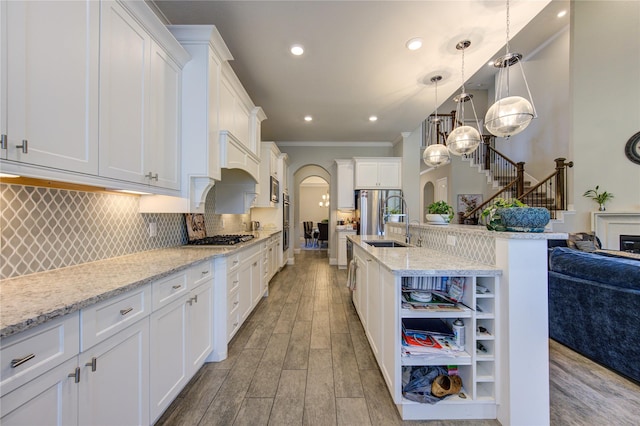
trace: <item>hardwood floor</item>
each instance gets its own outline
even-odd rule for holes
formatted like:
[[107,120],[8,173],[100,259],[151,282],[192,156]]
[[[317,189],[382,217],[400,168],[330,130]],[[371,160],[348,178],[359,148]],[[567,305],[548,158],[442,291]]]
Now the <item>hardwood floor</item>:
[[[271,280],[269,297],[263,299],[230,343],[228,358],[222,362],[205,364],[161,418],[156,425],[383,425],[479,426],[498,425],[498,421],[445,421],[403,422],[398,416],[369,346],[345,285],[347,272],[328,265],[327,251],[303,251],[296,259],[296,264],[287,266]],[[637,416],[640,411],[640,387],[558,344],[550,341],[550,361],[551,425],[637,425]]]

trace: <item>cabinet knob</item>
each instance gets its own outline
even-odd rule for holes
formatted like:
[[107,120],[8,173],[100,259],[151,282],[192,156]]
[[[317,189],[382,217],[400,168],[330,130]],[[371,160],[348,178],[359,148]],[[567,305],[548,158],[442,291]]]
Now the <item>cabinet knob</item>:
[[85,366],[90,366],[92,372],[95,372],[97,368],[97,359],[96,357],[92,357],[90,362],[86,363],[85,362]]
[[158,181],[158,174],[157,172],[154,176],[151,171],[149,173],[145,175],[145,178],[149,178],[147,179],[152,180]]
[[24,139],[23,141],[22,139],[22,144],[20,145],[16,145],[16,148],[20,148],[24,154],[27,154],[28,152],[28,140]]
[[74,371],[67,376],[70,377],[74,378],[74,382],[77,383],[81,382],[80,381],[80,367],[76,367]]

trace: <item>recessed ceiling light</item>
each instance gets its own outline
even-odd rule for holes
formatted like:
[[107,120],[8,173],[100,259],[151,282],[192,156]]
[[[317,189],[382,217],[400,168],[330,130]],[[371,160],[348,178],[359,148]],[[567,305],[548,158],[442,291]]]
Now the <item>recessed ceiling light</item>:
[[369,117],[369,121],[372,122],[374,122],[378,120],[378,117],[374,115],[373,115]]
[[293,55],[298,56],[302,55],[304,53],[304,49],[302,45],[296,44],[291,46],[290,51]]
[[557,14],[558,19],[559,18],[560,18],[564,17],[567,13],[567,11],[565,10],[563,10],[561,11]]
[[304,120],[308,122],[311,122],[313,119],[313,117],[309,115],[308,115],[304,117]]
[[412,38],[406,42],[406,47],[410,50],[416,50],[421,48],[422,46],[422,39],[420,38]]

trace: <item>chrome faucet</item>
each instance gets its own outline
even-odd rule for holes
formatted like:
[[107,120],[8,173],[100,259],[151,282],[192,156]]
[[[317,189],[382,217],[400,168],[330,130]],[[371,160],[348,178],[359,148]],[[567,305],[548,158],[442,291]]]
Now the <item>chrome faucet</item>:
[[[409,223],[409,215],[406,202],[403,196],[399,195],[391,195],[384,200],[380,207],[382,209],[384,209],[384,207],[390,199],[397,198],[401,200],[403,207],[403,211],[405,212],[406,236],[406,243],[410,245]],[[384,217],[382,213],[380,217]]]

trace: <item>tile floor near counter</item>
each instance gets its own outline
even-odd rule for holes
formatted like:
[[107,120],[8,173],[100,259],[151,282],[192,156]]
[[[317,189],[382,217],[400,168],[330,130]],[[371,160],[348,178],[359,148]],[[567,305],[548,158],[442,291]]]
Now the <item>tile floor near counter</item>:
[[[402,421],[396,411],[369,346],[345,285],[347,272],[328,265],[327,251],[304,251],[295,257],[296,263],[285,267],[270,283],[270,295],[261,301],[230,344],[228,359],[218,363],[205,364],[157,423],[158,425],[385,425],[479,426],[498,425],[498,421]],[[640,387],[593,363],[552,341],[550,347],[551,425],[631,425],[640,411]]]

